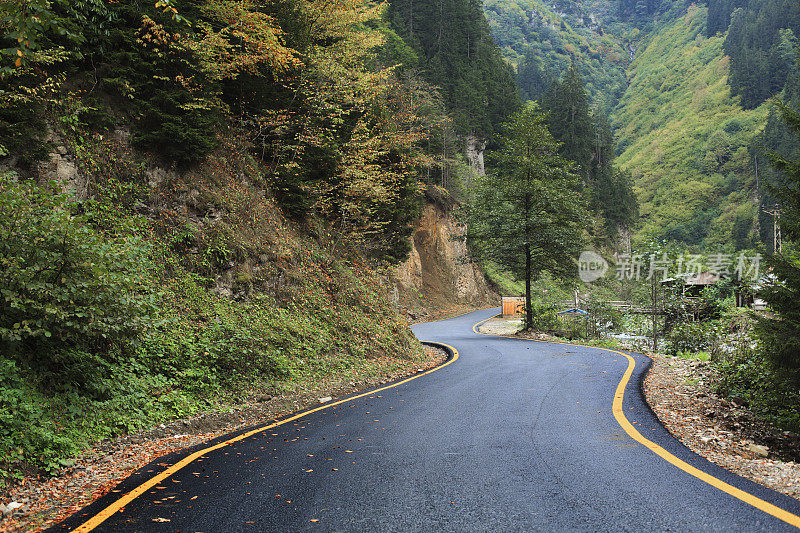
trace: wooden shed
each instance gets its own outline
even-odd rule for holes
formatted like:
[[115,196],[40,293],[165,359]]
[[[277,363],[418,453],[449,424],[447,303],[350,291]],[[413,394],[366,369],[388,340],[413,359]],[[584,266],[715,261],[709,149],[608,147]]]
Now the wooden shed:
[[525,297],[502,297],[502,317],[506,318],[511,317],[522,317],[525,313]]

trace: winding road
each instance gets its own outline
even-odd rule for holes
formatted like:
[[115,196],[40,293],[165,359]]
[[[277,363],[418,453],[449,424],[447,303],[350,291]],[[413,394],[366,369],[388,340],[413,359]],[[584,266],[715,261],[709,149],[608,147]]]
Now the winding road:
[[165,458],[140,470],[109,494],[51,530],[184,532],[391,531],[730,531],[741,532],[793,530],[800,521],[800,503],[721,469],[685,448],[660,425],[639,392],[648,361],[644,356],[583,347],[487,336],[474,332],[473,325],[494,315],[498,310],[486,310],[439,322],[415,325],[417,338],[446,344],[456,349],[458,358],[432,372],[292,417],[285,422],[232,435]]

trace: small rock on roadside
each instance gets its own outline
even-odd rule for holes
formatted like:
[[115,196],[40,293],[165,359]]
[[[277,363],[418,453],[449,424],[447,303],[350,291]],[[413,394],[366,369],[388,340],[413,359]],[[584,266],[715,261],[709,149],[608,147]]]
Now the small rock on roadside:
[[2,511],[2,515],[5,516],[11,515],[14,511],[23,507],[24,507],[24,504],[16,501],[13,501],[8,504],[1,507],[0,508]]
[[319,398],[319,403],[322,404],[323,404],[332,400],[332,397],[329,396],[325,396],[327,397]]
[[750,444],[745,448],[751,452],[758,456],[766,458],[769,454],[769,448],[766,446],[754,444]]

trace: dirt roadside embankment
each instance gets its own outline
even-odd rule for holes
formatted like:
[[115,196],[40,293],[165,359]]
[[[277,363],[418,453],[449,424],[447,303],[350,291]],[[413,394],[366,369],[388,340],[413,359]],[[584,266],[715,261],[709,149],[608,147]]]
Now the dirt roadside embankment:
[[408,259],[394,269],[395,293],[394,299],[398,310],[412,322],[445,318],[473,309],[499,306],[500,296],[489,284],[481,267],[469,258],[464,237],[466,228],[441,206],[431,203],[426,203],[411,240],[412,248]]
[[231,406],[227,410],[207,413],[157,426],[145,431],[101,442],[76,458],[75,465],[65,469],[57,476],[45,479],[29,478],[21,485],[14,488],[11,501],[23,505],[7,516],[0,511],[0,533],[41,531],[63,519],[112,490],[121,481],[135,471],[158,458],[179,450],[195,446],[243,428],[270,423],[291,413],[317,406],[338,397],[346,396],[431,369],[445,362],[448,356],[444,350],[426,346],[424,360],[410,361],[407,368],[379,375],[363,376],[354,381],[338,381],[334,379],[319,383],[319,388],[273,397],[269,396],[255,397],[245,403]]

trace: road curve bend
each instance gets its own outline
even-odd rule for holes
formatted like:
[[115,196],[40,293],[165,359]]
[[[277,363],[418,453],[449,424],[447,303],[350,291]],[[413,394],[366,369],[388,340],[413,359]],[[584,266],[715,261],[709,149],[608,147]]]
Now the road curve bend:
[[417,338],[453,346],[460,357],[432,372],[284,419],[278,423],[245,431],[162,459],[140,470],[107,495],[50,530],[229,532],[233,531],[425,531],[785,531],[800,523],[800,502],[735,475],[691,452],[665,431],[644,400],[640,386],[649,361],[644,355],[481,335],[472,326],[495,315],[498,310],[485,310],[438,322],[414,325]]

